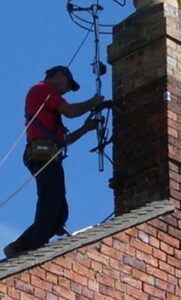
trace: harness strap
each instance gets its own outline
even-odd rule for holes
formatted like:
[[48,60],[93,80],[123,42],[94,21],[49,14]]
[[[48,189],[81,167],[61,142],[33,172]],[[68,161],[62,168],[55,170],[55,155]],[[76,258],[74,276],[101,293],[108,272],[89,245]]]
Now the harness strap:
[[[51,140],[55,139],[56,135],[56,132],[53,132],[47,129],[42,122],[40,122],[37,118],[33,120],[32,124],[41,131],[41,134],[42,132],[45,136],[47,138]],[[32,117],[27,111],[26,109],[25,116],[27,120],[28,123],[32,118]]]

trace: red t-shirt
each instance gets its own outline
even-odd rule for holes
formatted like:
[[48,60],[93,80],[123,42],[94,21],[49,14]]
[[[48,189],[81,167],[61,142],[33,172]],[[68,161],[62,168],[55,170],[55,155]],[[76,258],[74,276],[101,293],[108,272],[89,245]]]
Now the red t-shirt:
[[[45,139],[49,137],[47,137],[47,133],[53,133],[53,138],[57,143],[61,143],[64,138],[65,129],[62,123],[60,113],[58,113],[57,108],[62,103],[66,102],[64,98],[61,97],[53,86],[49,83],[42,81],[32,87],[29,91],[26,97],[25,110],[25,115],[27,119],[26,124],[27,126],[30,120],[36,113],[42,104],[46,101],[46,103],[36,118],[38,124],[42,124],[39,127],[34,121],[27,129],[27,140],[30,141],[41,138]],[[41,126],[46,129],[47,130],[42,130]],[[47,101],[45,100],[49,97]]]

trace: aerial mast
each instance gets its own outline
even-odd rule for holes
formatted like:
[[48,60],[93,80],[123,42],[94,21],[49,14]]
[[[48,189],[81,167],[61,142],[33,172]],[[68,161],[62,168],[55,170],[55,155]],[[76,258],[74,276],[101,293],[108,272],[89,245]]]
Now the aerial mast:
[[[100,41],[99,16],[99,12],[103,10],[103,7],[99,4],[99,0],[95,0],[93,4],[91,6],[87,7],[82,7],[76,6],[69,2],[68,3],[67,7],[70,14],[74,12],[81,11],[87,12],[91,13],[92,17],[92,21],[90,22],[85,22],[91,24],[91,29],[94,33],[95,51],[95,55],[94,60],[92,64],[93,68],[93,73],[95,74],[96,88],[96,95],[101,95],[101,75],[105,74],[106,72],[106,67],[100,60]],[[101,111],[96,112],[95,110],[95,117],[97,124],[97,131],[96,129],[98,144],[96,148],[95,148],[98,153],[99,169],[99,171],[104,171],[104,146],[103,144],[104,134],[103,117]],[[87,29],[86,27],[82,26],[81,25],[82,28]]]

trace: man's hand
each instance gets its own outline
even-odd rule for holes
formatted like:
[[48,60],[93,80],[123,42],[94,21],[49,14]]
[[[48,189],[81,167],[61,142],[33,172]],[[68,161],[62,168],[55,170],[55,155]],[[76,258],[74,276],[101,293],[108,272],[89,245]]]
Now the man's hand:
[[102,104],[104,100],[104,96],[100,95],[96,95],[91,99],[92,103],[92,107],[96,107]]
[[[97,121],[94,117],[94,119],[92,119],[91,114],[86,120],[83,126],[83,127],[86,132],[93,130],[97,128]],[[101,122],[104,123],[105,119],[103,116]]]
[[97,125],[97,123],[95,119],[90,119],[92,118],[88,117],[85,122],[83,126],[83,127],[85,131],[86,132],[96,129]]

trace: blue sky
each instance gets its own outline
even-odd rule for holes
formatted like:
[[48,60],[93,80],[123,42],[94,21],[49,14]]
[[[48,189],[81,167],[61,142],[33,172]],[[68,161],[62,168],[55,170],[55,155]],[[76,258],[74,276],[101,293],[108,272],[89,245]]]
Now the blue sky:
[[[58,64],[68,65],[73,55],[85,36],[86,31],[75,25],[70,19],[66,9],[67,0],[33,0],[29,1],[19,0],[0,0],[0,37],[1,41],[0,102],[1,117],[0,124],[0,134],[1,138],[0,157],[0,162],[24,129],[24,99],[29,88],[44,77],[44,71],[48,68]],[[104,159],[104,172],[98,172],[98,155],[90,153],[90,149],[96,146],[96,132],[91,132],[69,148],[68,157],[64,162],[64,166],[66,177],[67,197],[69,205],[69,218],[67,224],[68,229],[72,232],[100,222],[113,212],[114,208],[113,192],[107,184],[112,175],[112,165]],[[35,184],[33,181],[5,205],[0,208],[0,258],[4,257],[1,249],[8,243],[16,239],[18,235],[32,223],[36,204],[36,193]],[[94,57],[94,36],[91,32],[86,42],[72,63],[70,68],[81,87],[80,91],[64,96],[69,103],[78,102],[88,99],[95,94],[95,77],[92,72],[91,64]],[[30,175],[22,162],[22,156],[26,141],[24,136],[7,160],[0,168],[0,180],[1,184],[0,195],[0,204],[24,182]],[[133,1],[127,0],[126,7],[121,7],[112,0],[103,0],[99,3],[105,8],[100,14],[100,23],[105,24],[117,24],[134,12]],[[106,48],[112,41],[112,35],[100,35],[101,59],[107,66],[107,74],[102,77],[102,93],[106,99],[112,99],[111,74],[111,67],[107,63],[107,52]],[[72,131],[81,126],[87,115],[80,118],[68,120],[64,119],[65,125]],[[75,1],[71,2],[88,8],[94,1],[84,0]],[[111,157],[111,145],[106,148],[106,153]],[[80,16],[90,20],[89,15],[80,14]],[[110,135],[112,130],[110,117],[109,127]]]

